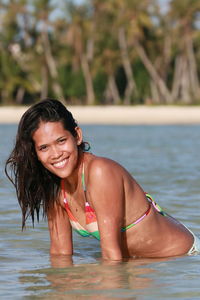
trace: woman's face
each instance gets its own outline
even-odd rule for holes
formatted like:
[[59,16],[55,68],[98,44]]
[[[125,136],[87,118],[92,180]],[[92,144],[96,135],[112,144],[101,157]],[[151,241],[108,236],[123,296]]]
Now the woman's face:
[[54,174],[61,178],[67,178],[73,175],[73,170],[77,167],[78,159],[78,149],[77,145],[80,145],[82,141],[82,130],[78,127],[76,128],[77,136],[75,137],[67,130],[65,130],[61,122],[41,122],[38,129],[34,133],[32,137],[35,145],[35,149],[38,159],[44,167]]

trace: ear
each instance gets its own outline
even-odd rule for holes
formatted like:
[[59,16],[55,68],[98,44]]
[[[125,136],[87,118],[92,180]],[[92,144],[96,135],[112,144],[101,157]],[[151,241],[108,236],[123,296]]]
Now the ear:
[[80,145],[82,143],[83,139],[82,131],[80,127],[76,127],[75,130],[77,135],[76,136],[77,145]]

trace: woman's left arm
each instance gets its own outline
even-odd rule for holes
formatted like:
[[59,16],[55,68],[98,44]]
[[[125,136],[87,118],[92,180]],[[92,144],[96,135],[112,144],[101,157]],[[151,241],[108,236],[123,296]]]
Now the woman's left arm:
[[89,182],[89,198],[94,209],[97,217],[98,226],[100,234],[100,240],[102,252],[102,258],[109,260],[115,260],[117,261],[122,260],[121,239],[122,234],[121,229],[123,224],[124,216],[124,194],[123,179],[120,170],[121,167],[112,161],[104,159],[91,163],[93,164],[90,169]]

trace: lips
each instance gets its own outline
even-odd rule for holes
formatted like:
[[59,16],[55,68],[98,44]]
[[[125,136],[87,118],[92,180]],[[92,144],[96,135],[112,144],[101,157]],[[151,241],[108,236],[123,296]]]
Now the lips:
[[64,159],[64,160],[54,163],[53,164],[54,167],[57,168],[63,168],[67,161],[67,159]]

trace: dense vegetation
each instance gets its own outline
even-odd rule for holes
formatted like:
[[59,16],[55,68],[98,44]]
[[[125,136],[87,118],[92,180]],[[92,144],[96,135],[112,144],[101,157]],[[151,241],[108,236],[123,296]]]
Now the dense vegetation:
[[42,0],[0,0],[0,104],[4,105],[15,104],[27,104],[32,103],[48,96],[58,98],[70,104],[137,104],[141,103],[150,104],[200,104],[200,86],[199,82],[200,66],[200,33],[199,29],[200,11],[200,1],[194,0],[171,0],[166,11],[162,11],[162,1],[150,0],[86,0],[81,2],[63,0],[58,8],[58,1]]

